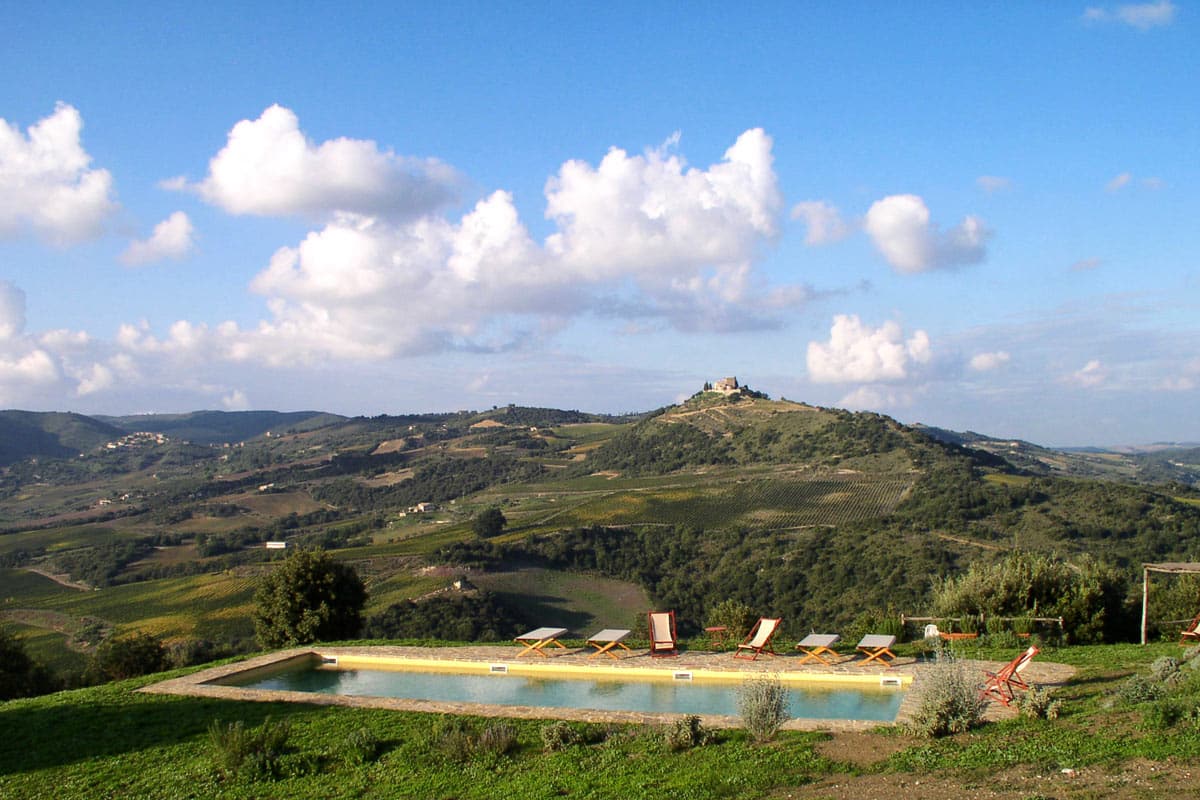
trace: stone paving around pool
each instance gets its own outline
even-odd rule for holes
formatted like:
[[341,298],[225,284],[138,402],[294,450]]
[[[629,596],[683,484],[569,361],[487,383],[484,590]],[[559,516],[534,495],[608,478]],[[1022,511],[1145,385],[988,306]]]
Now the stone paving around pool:
[[[213,697],[236,700],[301,702],[310,704],[381,708],[410,711],[537,719],[566,719],[586,722],[667,724],[681,715],[424,701],[407,699],[333,695],[247,689],[215,682],[251,670],[278,668],[286,662],[335,658],[346,660],[390,658],[409,661],[469,662],[473,664],[507,665],[514,670],[548,669],[600,671],[615,675],[629,669],[631,675],[651,668],[669,680],[675,672],[719,673],[729,675],[776,675],[790,685],[796,679],[878,686],[881,678],[898,678],[909,687],[894,724],[907,723],[920,701],[923,668],[929,664],[909,658],[899,658],[889,667],[862,663],[862,656],[843,655],[834,665],[800,664],[800,655],[760,656],[757,660],[735,659],[732,653],[686,650],[673,657],[651,657],[644,651],[634,651],[615,660],[606,657],[590,658],[591,648],[555,649],[548,658],[530,654],[517,659],[518,647],[499,645],[473,645],[458,647],[415,647],[399,646],[333,647],[314,645],[259,656],[144,687],[139,692]],[[1027,679],[1052,689],[1065,683],[1075,672],[1073,667],[1035,659],[1023,673]],[[797,730],[867,730],[887,724],[871,721],[793,719],[782,727]],[[739,727],[740,718],[708,715],[701,718],[709,727]],[[1000,662],[963,661],[969,670],[978,671],[981,685],[985,670],[994,672],[1004,665]],[[988,720],[1015,716],[1015,711],[992,702],[987,711]]]

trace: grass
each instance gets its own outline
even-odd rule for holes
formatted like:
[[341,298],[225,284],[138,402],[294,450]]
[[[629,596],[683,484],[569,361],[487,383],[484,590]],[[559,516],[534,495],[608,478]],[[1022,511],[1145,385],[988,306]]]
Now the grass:
[[471,579],[480,589],[490,590],[502,595],[506,603],[519,610],[527,620],[553,620],[579,634],[587,635],[600,627],[635,627],[635,622],[652,606],[644,590],[634,584],[600,577],[535,568],[529,568],[511,572],[474,575]]
[[[90,592],[83,592],[55,586],[56,591],[46,591],[38,598],[37,607],[77,617],[96,617],[115,624],[119,631],[136,630],[166,637],[226,638],[231,635],[249,636],[252,632],[250,616],[255,579],[228,573],[218,573],[127,584]],[[11,604],[16,607],[31,605],[29,596],[23,595]]]
[[[517,747],[508,754],[476,752],[461,764],[437,748],[436,732],[447,729],[444,717],[431,714],[136,694],[134,689],[166,675],[0,704],[0,726],[21,734],[0,739],[0,795],[7,798],[194,797],[517,798],[638,798],[783,797],[802,785],[836,773],[874,773],[903,787],[934,773],[970,787],[982,777],[1017,766],[1044,772],[1099,766],[1116,773],[1127,763],[1150,761],[1162,772],[1200,757],[1200,730],[1187,726],[1155,731],[1142,724],[1139,711],[1109,706],[1108,698],[1131,671],[1145,671],[1156,656],[1178,652],[1167,643],[1151,645],[1072,647],[1053,651],[1054,659],[1079,666],[1078,676],[1056,692],[1066,700],[1064,715],[1056,722],[1020,720],[988,724],[972,732],[927,742],[894,729],[884,735],[897,741],[899,752],[872,766],[837,764],[818,755],[818,745],[828,734],[784,732],[769,744],[755,745],[743,731],[719,731],[715,741],[686,751],[670,752],[660,727],[576,725],[583,743],[548,753],[542,746],[542,720],[511,720]],[[259,728],[269,719],[290,727],[289,745],[282,758],[282,777],[275,781],[222,780],[205,734],[215,721]],[[345,743],[364,736],[380,743],[377,759],[353,758]],[[482,731],[490,722],[469,717],[458,725]]]
[[[751,746],[742,732],[728,733],[717,743],[672,756],[657,729],[584,727],[589,744],[551,753],[543,752],[540,736],[543,721],[513,720],[518,745],[511,755],[477,757],[463,764],[450,761],[433,746],[439,715],[266,703],[251,703],[135,694],[131,689],[150,681],[140,680],[0,705],[0,724],[23,733],[0,742],[0,795],[9,798],[52,796],[57,798],[128,797],[336,797],[486,798],[509,796],[525,798],[578,797],[704,798],[761,796],[782,780],[793,784],[805,781],[825,766],[811,749],[819,735],[792,734],[771,747]],[[284,778],[273,782],[222,781],[216,773],[205,735],[213,720],[259,727],[268,719],[290,726],[289,750],[283,757]],[[382,753],[374,763],[358,764],[343,756],[346,740],[364,728],[382,743]],[[481,728],[483,720],[468,720]]]

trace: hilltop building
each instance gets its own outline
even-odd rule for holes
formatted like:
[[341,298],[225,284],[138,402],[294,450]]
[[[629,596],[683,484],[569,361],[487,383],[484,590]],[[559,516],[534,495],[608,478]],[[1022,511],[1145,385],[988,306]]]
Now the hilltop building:
[[726,377],[718,380],[712,385],[712,391],[728,395],[739,392],[741,388],[736,377]]

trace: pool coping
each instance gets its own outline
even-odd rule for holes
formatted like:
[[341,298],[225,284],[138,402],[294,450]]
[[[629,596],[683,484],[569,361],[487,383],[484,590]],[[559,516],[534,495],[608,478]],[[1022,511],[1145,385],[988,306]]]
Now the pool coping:
[[[245,688],[218,683],[235,675],[275,672],[304,661],[336,659],[340,665],[376,666],[387,662],[463,671],[480,671],[502,664],[510,674],[562,674],[671,678],[675,673],[688,672],[702,680],[739,680],[757,675],[777,677],[785,683],[881,685],[881,679],[898,680],[906,692],[894,721],[815,719],[791,719],[784,723],[783,729],[837,731],[861,730],[906,725],[920,704],[922,664],[912,659],[900,659],[890,667],[871,665],[861,667],[852,658],[830,665],[801,664],[795,655],[754,661],[733,659],[729,653],[684,653],[678,658],[655,658],[638,654],[604,662],[589,661],[586,649],[543,659],[524,658],[518,661],[513,647],[497,646],[435,647],[389,646],[329,647],[314,645],[269,653],[142,687],[139,692],[261,702],[297,702],[312,705],[375,708],[426,713],[631,724],[668,724],[686,715],[679,714],[540,707],[322,694]],[[715,728],[742,727],[740,716],[700,715],[704,725]],[[988,715],[997,718],[1010,715],[1010,710],[993,703]]]

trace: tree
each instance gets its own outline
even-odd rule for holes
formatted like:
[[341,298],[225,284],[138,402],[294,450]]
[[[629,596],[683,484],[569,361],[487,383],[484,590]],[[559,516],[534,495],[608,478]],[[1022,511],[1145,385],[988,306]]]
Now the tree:
[[308,550],[300,550],[282,561],[276,569],[264,577],[256,591],[254,619],[257,637],[261,645],[269,648],[289,646],[354,637],[361,630],[363,622],[362,612],[366,599],[366,589],[353,567],[337,561],[326,553]]
[[0,701],[51,692],[58,688],[55,680],[47,670],[28,656],[21,642],[6,629],[0,627]]
[[507,519],[499,508],[493,506],[482,511],[473,519],[472,527],[475,533],[482,538],[489,538],[499,535],[507,524]]
[[158,638],[145,632],[133,635],[108,639],[100,644],[93,658],[93,674],[103,680],[122,680],[161,671],[169,666],[168,654],[166,649]]

